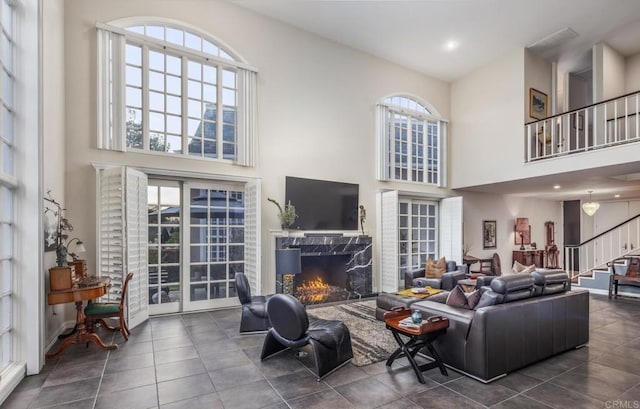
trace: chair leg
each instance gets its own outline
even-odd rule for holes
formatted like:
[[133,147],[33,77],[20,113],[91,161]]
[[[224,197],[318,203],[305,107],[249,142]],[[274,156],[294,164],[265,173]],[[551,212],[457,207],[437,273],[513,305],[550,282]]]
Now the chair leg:
[[109,326],[104,319],[100,318],[101,319],[94,320],[99,323],[105,328],[111,331],[119,331],[119,328]]
[[123,316],[121,314],[120,319],[120,327],[119,329],[125,341],[128,341],[128,329],[126,326],[125,321]]
[[260,357],[262,361],[263,360],[277,353],[287,349],[287,347],[283,345],[278,341],[276,339],[273,335],[271,328],[265,338],[263,345],[262,352]]

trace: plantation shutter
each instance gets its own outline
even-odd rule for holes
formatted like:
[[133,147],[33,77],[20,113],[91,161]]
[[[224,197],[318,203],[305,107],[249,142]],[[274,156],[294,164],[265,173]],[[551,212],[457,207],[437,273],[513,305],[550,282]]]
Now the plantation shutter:
[[388,133],[389,115],[389,111],[387,107],[383,105],[376,105],[376,152],[377,164],[376,175],[378,180],[389,180],[389,145],[390,141]]
[[97,33],[97,82],[97,148],[104,149],[125,151],[125,137],[126,133],[125,116],[125,37],[121,34],[98,28]]
[[261,194],[261,188],[260,181],[253,181],[245,184],[245,272],[251,288],[258,295],[262,293],[260,263],[260,239],[261,235],[260,228],[261,224],[259,206]]
[[127,273],[133,271],[134,275],[129,284],[127,302],[128,325],[131,329],[148,318],[148,287],[147,254],[147,176],[141,172],[122,167],[99,170],[98,177],[99,190],[98,217],[98,238],[97,249],[98,270],[101,277],[110,277],[112,286],[104,298],[109,302],[119,302],[122,296],[122,287]]
[[463,210],[463,197],[455,197],[442,199],[440,203],[439,226],[439,237],[440,257],[444,257],[448,260],[453,260],[460,265],[462,264],[463,240],[463,224],[462,220]]
[[379,198],[381,219],[380,234],[381,239],[380,252],[382,285],[382,291],[387,292],[397,292],[399,285],[398,248],[398,191],[379,192]]
[[126,265],[125,274],[134,273],[133,277],[129,284],[127,295],[127,302],[128,326],[132,328],[147,320],[149,316],[148,305],[148,223],[147,196],[147,176],[143,173],[127,167],[126,172],[126,195],[125,199],[126,209],[125,217],[126,227]]
[[257,105],[256,100],[256,92],[257,74],[253,71],[242,69],[238,69],[238,124],[237,153],[238,151],[237,164],[245,166],[255,166],[255,146],[256,118]]

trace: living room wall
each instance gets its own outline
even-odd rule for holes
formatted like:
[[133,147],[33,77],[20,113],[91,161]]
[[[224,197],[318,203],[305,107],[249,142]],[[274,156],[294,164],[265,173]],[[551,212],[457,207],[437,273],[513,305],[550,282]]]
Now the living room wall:
[[[560,250],[559,265],[562,265],[562,241],[563,237],[562,218],[562,202],[520,197],[513,195],[498,195],[485,193],[467,192],[461,192],[463,197],[464,229],[464,244],[470,247],[469,254],[481,258],[490,258],[494,252],[499,254],[503,269],[510,269],[513,263],[512,258],[512,251],[519,249],[520,245],[515,243],[514,227],[516,218],[521,217],[528,218],[531,229],[531,241],[537,243],[537,248],[543,250],[546,243],[545,221],[555,221],[555,241]],[[482,220],[496,220],[496,229],[497,249],[483,249]]]
[[[65,60],[69,62],[65,67],[66,127],[66,183],[69,214],[78,235],[85,240],[89,266],[95,266],[96,207],[95,174],[92,163],[115,164],[262,179],[262,292],[274,291],[274,267],[268,264],[269,230],[279,229],[276,207],[266,201],[268,197],[284,202],[285,175],[357,183],[360,187],[360,201],[368,211],[366,233],[376,237],[376,218],[375,193],[382,189],[414,190],[427,196],[442,197],[449,192],[443,189],[397,183],[382,183],[375,180],[374,110],[377,100],[394,93],[408,93],[425,99],[445,117],[449,118],[449,84],[442,82],[262,16],[223,1],[115,0],[107,2],[96,0],[66,0],[65,5]],[[257,167],[245,168],[217,162],[166,157],[147,154],[110,152],[96,149],[96,48],[95,24],[125,17],[150,15],[178,20],[203,30],[220,39],[258,69],[258,128]],[[374,259],[374,269],[380,264]]]

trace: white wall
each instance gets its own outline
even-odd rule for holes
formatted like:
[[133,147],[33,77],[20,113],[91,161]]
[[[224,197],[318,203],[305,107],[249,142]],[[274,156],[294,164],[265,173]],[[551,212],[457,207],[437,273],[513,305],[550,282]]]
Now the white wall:
[[524,92],[525,96],[524,107],[524,114],[526,123],[538,120],[529,116],[529,96],[530,88],[533,88],[546,94],[548,98],[547,101],[547,116],[552,115],[551,107],[552,91],[552,63],[528,50],[524,50],[524,56],[525,60],[524,65],[525,74],[524,79]]
[[[267,196],[283,202],[285,194],[285,175],[359,183],[360,201],[368,210],[367,234],[376,237],[375,191],[384,188],[408,188],[406,184],[375,181],[374,106],[379,99],[393,93],[409,93],[427,99],[444,117],[449,118],[449,85],[385,61],[318,37],[222,1],[196,0],[185,2],[149,0],[132,1],[68,0],[65,4],[65,32],[66,60],[75,62],[66,66],[67,202],[77,233],[87,244],[89,265],[95,265],[95,184],[91,162],[109,163],[262,178],[263,292],[274,292],[274,277],[267,246],[270,229],[280,229],[275,206],[267,202]],[[150,15],[175,19],[200,28],[222,40],[258,69],[258,132],[257,167],[245,168],[209,161],[159,157],[151,155],[102,151],[95,148],[96,110],[96,80],[95,23],[133,16]],[[427,194],[440,195],[448,193],[440,189],[420,186],[419,190]]]
[[627,57],[625,63],[626,63],[625,80],[625,84],[626,88],[625,93],[628,93],[640,91],[640,53],[635,55]]
[[[66,189],[65,170],[66,157],[65,146],[65,72],[64,49],[64,0],[53,0],[43,2],[43,57],[45,69],[43,71],[43,123],[44,137],[43,186],[45,194],[50,190],[53,198],[63,204],[68,203],[65,193]],[[63,304],[52,306],[45,305],[45,347],[53,340],[63,326],[66,321],[75,321],[75,310],[73,304]],[[44,256],[44,265],[47,269],[56,265],[55,252],[46,252]],[[46,276],[45,292],[49,292],[49,285],[48,272],[44,272]],[[71,218],[71,222],[75,224],[75,219]]]
[[[528,217],[531,228],[531,241],[537,243],[537,248],[543,250],[546,243],[545,221],[555,221],[555,243],[559,246],[560,254],[559,262],[561,266],[563,250],[561,245],[563,240],[562,215],[562,202],[525,198],[512,195],[500,195],[458,191],[463,195],[464,233],[464,244],[470,246],[469,254],[481,258],[490,258],[494,252],[499,254],[503,269],[509,269],[513,266],[512,251],[519,249],[520,244],[515,244],[515,235],[514,231],[515,219],[519,217]],[[482,220],[496,220],[497,228],[497,249],[482,249]]]
[[605,43],[598,43],[593,48],[593,56],[594,102],[598,102],[619,96],[625,94],[625,79],[626,73],[625,62],[625,58],[614,49]]
[[[516,169],[522,167],[524,147],[522,138],[524,121],[523,104],[525,100],[524,89],[524,51],[520,49],[506,55],[474,73],[454,82],[451,86],[451,154],[452,158],[450,184],[453,188],[496,182],[505,179],[505,169]],[[493,159],[498,152],[509,152],[509,155],[502,155],[499,161]],[[512,173],[507,176],[517,176]]]

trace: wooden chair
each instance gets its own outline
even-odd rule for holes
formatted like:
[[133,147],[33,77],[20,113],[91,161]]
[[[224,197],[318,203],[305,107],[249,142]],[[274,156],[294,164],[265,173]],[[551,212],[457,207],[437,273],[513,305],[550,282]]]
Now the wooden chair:
[[627,269],[624,275],[620,274],[615,274],[615,269],[612,267],[613,272],[610,277],[608,297],[610,300],[613,295],[616,299],[618,294],[618,287],[621,285],[640,287],[640,258],[636,257],[630,257],[627,265]]
[[[91,303],[86,306],[84,311],[85,315],[85,323],[89,332],[93,332],[95,324],[99,323],[105,328],[112,331],[120,331],[126,342],[130,333],[124,315],[124,308],[129,281],[133,278],[133,273],[129,273],[126,278],[122,290],[121,299],[119,303]],[[119,319],[119,327],[112,327],[108,325],[104,319],[107,318],[117,318]]]

